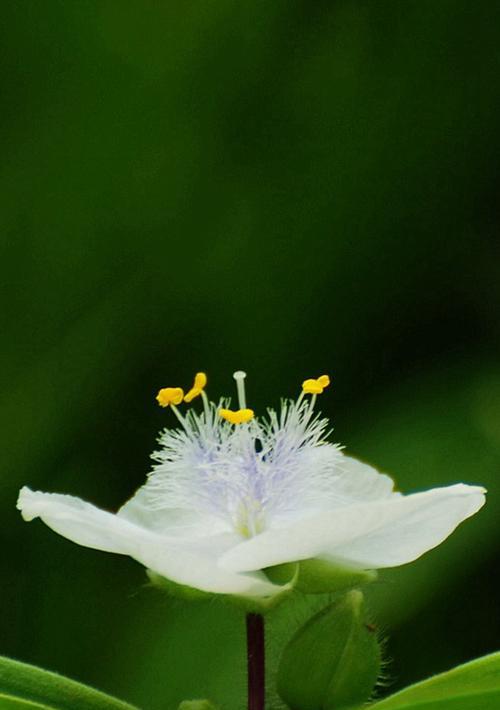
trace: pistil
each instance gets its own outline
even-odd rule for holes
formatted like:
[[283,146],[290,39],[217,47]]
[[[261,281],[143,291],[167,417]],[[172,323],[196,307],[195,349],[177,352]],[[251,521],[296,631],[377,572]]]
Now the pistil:
[[246,402],[245,385],[244,381],[246,377],[246,372],[242,371],[237,371],[233,373],[233,378],[235,379],[237,388],[238,399],[239,409],[246,409]]

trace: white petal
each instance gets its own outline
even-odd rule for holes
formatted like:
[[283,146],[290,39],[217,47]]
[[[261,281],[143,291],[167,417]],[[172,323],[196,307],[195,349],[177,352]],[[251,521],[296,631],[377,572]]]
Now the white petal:
[[54,531],[80,545],[108,552],[120,554],[129,554],[130,540],[136,532],[136,526],[123,519],[119,519],[111,513],[103,511],[88,503],[76,497],[51,493],[44,493],[31,490],[27,487],[23,487],[20,492],[17,505],[25,521],[30,521],[39,517]]
[[337,508],[327,513],[301,520],[286,528],[267,531],[231,549],[222,556],[220,563],[224,568],[241,571],[258,569],[290,561],[320,557],[358,568],[371,569],[396,566],[412,561],[439,544],[451,534],[458,524],[478,511],[484,503],[484,488],[458,484],[407,496],[397,496],[365,503]]
[[380,473],[373,467],[349,456],[341,455],[336,466],[340,473],[332,479],[331,486],[337,496],[339,504],[349,504],[391,497],[401,495],[394,492],[394,481],[388,475]]
[[189,542],[185,543],[170,541],[167,546],[161,537],[156,545],[148,544],[140,547],[133,557],[149,568],[161,575],[178,583],[197,588],[209,592],[259,597],[271,596],[283,591],[284,587],[270,583],[261,572],[239,574],[220,568],[217,563],[218,558],[234,540],[229,535],[209,537],[204,543]]
[[81,545],[104,551],[129,555],[153,571],[175,582],[210,592],[254,596],[267,596],[282,591],[282,587],[271,584],[262,573],[252,574],[239,574],[218,568],[216,561],[218,556],[240,539],[236,536],[228,535],[209,536],[197,542],[162,535],[146,529],[119,516],[101,510],[92,505],[72,496],[35,492],[24,486],[19,495],[18,507],[26,521],[39,517],[52,529],[63,536]]
[[117,516],[150,530],[163,534],[185,537],[204,537],[231,531],[229,524],[208,512],[201,514],[196,511],[178,508],[163,508],[155,509],[152,505],[152,498],[150,489],[146,483],[137,490],[134,496],[119,509]]

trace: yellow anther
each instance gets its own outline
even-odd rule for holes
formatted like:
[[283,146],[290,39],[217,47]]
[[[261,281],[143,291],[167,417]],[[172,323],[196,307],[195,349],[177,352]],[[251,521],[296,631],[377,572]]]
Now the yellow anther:
[[200,372],[195,375],[193,387],[188,391],[184,398],[184,402],[191,402],[195,397],[199,396],[205,387],[207,383],[207,377],[205,373]]
[[250,409],[240,409],[236,411],[231,410],[222,408],[218,413],[221,417],[232,424],[241,424],[249,422],[254,416],[254,411]]
[[196,388],[202,390],[206,387],[207,381],[207,375],[203,372],[199,372],[195,374],[194,384],[194,388]]
[[184,397],[184,401],[188,403],[201,394],[202,390],[203,389],[192,387]]
[[156,398],[160,406],[166,407],[172,404],[177,405],[181,403],[183,399],[184,395],[182,388],[177,387],[173,388],[169,386],[168,388],[164,388],[159,391]]
[[302,389],[305,394],[315,394],[313,395],[321,394],[326,387],[330,384],[330,379],[328,375],[323,375],[316,379],[311,378],[305,380],[302,384]]
[[316,379],[306,379],[302,384],[302,389],[304,393],[309,394],[319,394],[323,392],[323,388]]

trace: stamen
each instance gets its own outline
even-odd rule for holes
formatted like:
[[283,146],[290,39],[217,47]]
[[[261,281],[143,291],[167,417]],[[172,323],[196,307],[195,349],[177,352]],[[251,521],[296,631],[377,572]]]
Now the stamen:
[[207,422],[209,421],[210,413],[210,406],[208,398],[206,392],[202,390],[201,394],[205,416],[205,421]]
[[228,421],[232,424],[243,424],[249,422],[254,416],[254,411],[250,409],[246,408],[242,408],[236,411],[224,408],[220,408],[218,412],[219,416]]
[[181,403],[183,399],[184,395],[182,388],[176,387],[169,387],[160,389],[156,397],[156,399],[161,407],[166,407],[172,405],[176,405]]
[[323,388],[316,379],[306,379],[302,384],[302,389],[305,394],[318,394],[323,392]]
[[178,409],[174,404],[171,404],[171,409],[185,430],[188,430],[187,424],[185,419]]
[[245,386],[244,381],[246,377],[246,372],[242,371],[237,371],[233,373],[233,378],[235,379],[237,387],[238,399],[239,406],[241,410],[246,408]]
[[330,379],[328,375],[323,375],[314,380],[314,378],[306,379],[302,384],[302,389],[303,393],[307,394],[311,394],[315,395],[322,394],[324,389],[330,384]]
[[198,372],[195,376],[194,381],[192,388],[188,391],[184,398],[184,401],[189,403],[197,396],[201,395],[207,383],[207,378],[206,374],[202,372]]
[[310,401],[308,412],[305,418],[306,423],[307,421],[308,423],[313,412],[314,408],[317,398],[317,394],[313,394]]
[[323,375],[317,378],[317,382],[324,388],[325,388],[330,385],[330,377],[327,375]]
[[186,422],[184,418],[177,408],[176,406],[182,402],[184,397],[184,393],[182,388],[176,387],[178,388],[164,388],[159,391],[156,398],[161,407],[165,407],[169,406],[183,427],[186,430]]

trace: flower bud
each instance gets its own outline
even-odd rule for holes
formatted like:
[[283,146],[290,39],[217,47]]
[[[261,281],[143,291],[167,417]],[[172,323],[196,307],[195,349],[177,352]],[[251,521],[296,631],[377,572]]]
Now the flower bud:
[[380,667],[380,650],[373,627],[365,619],[363,596],[360,591],[354,590],[309,619],[294,635],[283,652],[278,671],[278,692],[285,703],[293,710],[338,710],[363,703],[368,699],[376,683]]

